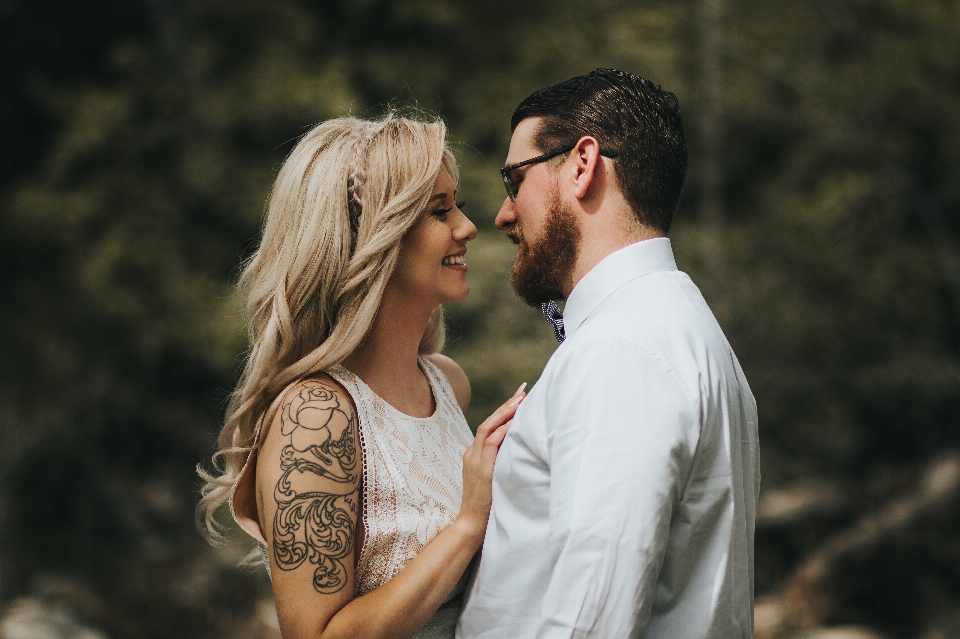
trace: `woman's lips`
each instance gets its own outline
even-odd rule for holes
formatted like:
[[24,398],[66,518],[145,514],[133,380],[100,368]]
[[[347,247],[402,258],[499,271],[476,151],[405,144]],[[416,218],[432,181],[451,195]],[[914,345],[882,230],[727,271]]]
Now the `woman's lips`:
[[465,258],[465,252],[444,257],[441,264],[455,270],[466,271],[467,269]]

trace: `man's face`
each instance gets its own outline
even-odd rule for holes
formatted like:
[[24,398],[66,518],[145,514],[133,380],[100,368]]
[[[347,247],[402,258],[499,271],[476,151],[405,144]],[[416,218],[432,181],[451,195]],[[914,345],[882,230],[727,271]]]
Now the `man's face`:
[[571,273],[576,260],[580,238],[579,223],[572,211],[561,200],[558,192],[554,189],[548,205],[548,211],[539,235],[529,240],[525,238],[519,225],[515,225],[507,231],[508,237],[518,245],[518,255],[511,271],[511,284],[520,297],[530,305],[537,306],[547,301],[564,299],[571,287]]
[[[570,287],[572,270],[576,261],[580,237],[580,226],[572,210],[562,200],[558,183],[559,175],[553,162],[534,164],[516,169],[510,177],[521,185],[515,199],[506,198],[495,222],[518,247],[518,255],[511,272],[511,284],[522,299],[535,306],[547,301],[564,299]],[[519,123],[512,137],[506,164],[514,164],[540,155],[545,151],[536,147],[533,141],[541,118],[528,118]]]
[[[515,200],[506,197],[496,219],[496,226],[502,230],[506,230],[516,225],[522,225],[528,238],[536,237],[545,218],[547,197],[556,184],[556,177],[545,162],[518,168],[511,172],[511,179],[520,186]],[[519,123],[512,136],[505,165],[512,165],[538,156],[544,153],[535,145],[534,140],[541,118],[526,118]]]

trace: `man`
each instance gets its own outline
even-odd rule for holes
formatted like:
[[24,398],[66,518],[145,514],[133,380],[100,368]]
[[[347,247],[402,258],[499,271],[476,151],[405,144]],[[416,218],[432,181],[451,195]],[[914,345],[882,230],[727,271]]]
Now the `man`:
[[[756,404],[738,362],[698,289],[676,266],[667,234],[685,178],[687,157],[677,98],[638,76],[604,68],[536,92],[521,103],[512,117],[513,134],[503,175],[508,194],[496,222],[520,246],[510,282],[528,304],[543,305],[562,341],[519,409],[499,453],[493,479],[493,505],[479,566],[468,591],[456,636],[462,639],[527,638],[731,638],[753,637],[753,533],[759,474]],[[551,300],[567,299],[563,318]]]

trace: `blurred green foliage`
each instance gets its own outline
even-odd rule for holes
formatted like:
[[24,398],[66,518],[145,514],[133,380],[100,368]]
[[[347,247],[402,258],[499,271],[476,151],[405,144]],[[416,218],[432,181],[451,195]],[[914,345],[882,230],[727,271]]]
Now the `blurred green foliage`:
[[[283,156],[312,123],[347,113],[376,116],[389,106],[438,111],[449,123],[463,167],[460,190],[481,233],[470,249],[472,296],[449,309],[448,352],[462,364],[475,386],[469,421],[475,426],[523,381],[533,383],[556,343],[536,310],[523,306],[506,284],[515,249],[492,226],[503,195],[497,170],[506,155],[511,111],[533,89],[605,65],[647,76],[678,95],[686,117],[692,169],[672,237],[680,266],[694,277],[714,306],[754,389],[760,408],[765,487],[816,476],[852,483],[919,466],[960,439],[960,3],[946,0],[728,0],[722,25],[723,224],[701,223],[702,161],[697,115],[703,107],[696,3],[676,0],[574,2],[414,0],[118,1],[0,1],[0,484],[0,603],[33,590],[45,574],[72,581],[100,602],[86,612],[113,637],[243,636],[252,604],[265,590],[263,577],[233,567],[238,553],[206,549],[192,527],[198,481],[192,468],[211,453],[224,402],[242,361],[246,334],[230,287],[241,259],[253,248],[267,192]],[[721,254],[705,248],[719,239]]]

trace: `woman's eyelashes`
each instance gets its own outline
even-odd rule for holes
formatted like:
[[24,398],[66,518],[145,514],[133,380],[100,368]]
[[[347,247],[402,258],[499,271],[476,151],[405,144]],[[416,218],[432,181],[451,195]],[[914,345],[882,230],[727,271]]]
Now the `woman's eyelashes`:
[[[437,218],[443,220],[446,216],[454,207],[449,207],[445,208],[439,208],[433,211],[432,215]],[[466,202],[462,201],[460,202],[455,202],[455,208],[461,209],[465,206]]]

